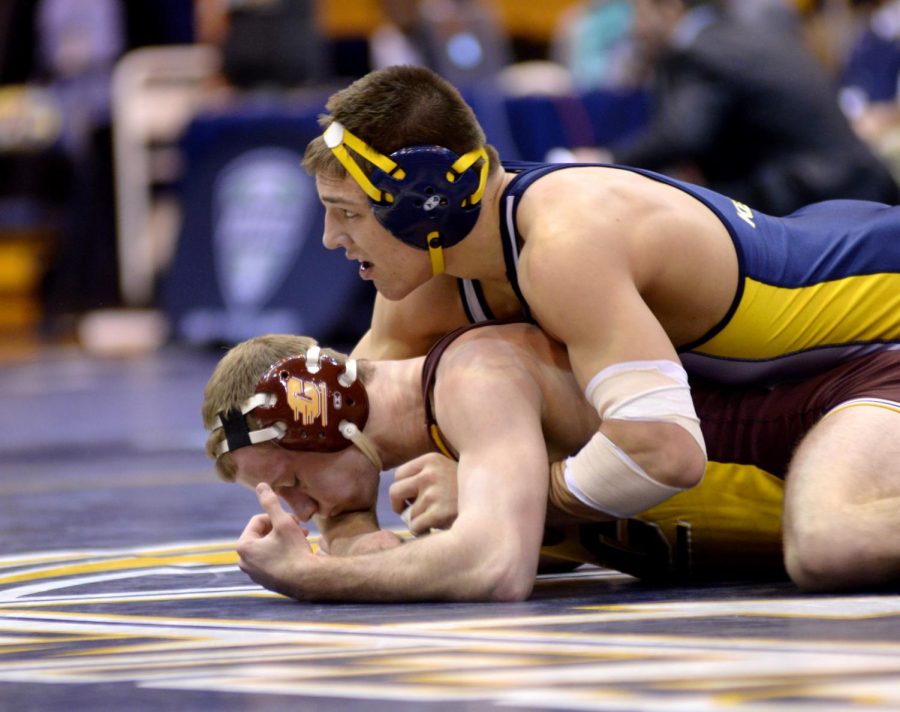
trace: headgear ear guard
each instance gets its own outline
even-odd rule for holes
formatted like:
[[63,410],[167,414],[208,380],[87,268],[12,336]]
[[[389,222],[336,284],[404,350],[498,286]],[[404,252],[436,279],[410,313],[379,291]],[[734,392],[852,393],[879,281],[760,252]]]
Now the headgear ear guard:
[[[431,145],[414,146],[400,149],[386,157],[354,135],[339,122],[333,121],[323,135],[324,142],[369,197],[375,218],[398,239],[416,248],[429,251],[434,275],[444,272],[443,248],[457,244],[472,230],[478,218],[489,169],[489,158],[483,146],[460,156],[443,147]],[[348,148],[378,167],[371,176],[367,176]],[[482,164],[476,169],[479,159]]]
[[[286,449],[317,452],[337,452],[355,443],[380,470],[384,469],[381,460],[371,440],[361,432],[368,419],[368,398],[364,385],[357,379],[357,362],[349,359],[345,365],[322,353],[320,347],[312,346],[304,354],[285,358],[270,366],[257,383],[254,395],[242,403],[240,407],[218,415],[214,427],[224,429],[225,438],[216,448],[217,457],[242,447],[272,440]],[[252,412],[262,427],[251,431],[245,416]]]

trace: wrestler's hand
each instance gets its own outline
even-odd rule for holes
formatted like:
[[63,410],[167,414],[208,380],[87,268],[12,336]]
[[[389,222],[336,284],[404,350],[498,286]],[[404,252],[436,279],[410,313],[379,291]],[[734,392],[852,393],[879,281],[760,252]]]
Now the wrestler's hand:
[[395,481],[390,487],[389,492],[393,510],[400,515],[408,510],[404,517],[409,527],[410,532],[417,536],[429,532],[433,529],[448,529],[452,524],[458,515],[457,494],[456,462],[442,455],[435,453],[430,453],[419,457],[397,468],[395,472]]
[[236,544],[240,568],[255,582],[270,590],[292,597],[298,597],[298,573],[311,564],[316,558],[307,539],[308,530],[300,526],[294,517],[284,510],[277,496],[268,484],[259,484],[256,489],[259,502],[265,512],[251,518]]

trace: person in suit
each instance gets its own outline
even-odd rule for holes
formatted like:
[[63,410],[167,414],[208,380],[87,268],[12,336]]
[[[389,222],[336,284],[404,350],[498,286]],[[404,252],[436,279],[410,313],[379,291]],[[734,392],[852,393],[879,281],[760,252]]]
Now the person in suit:
[[870,200],[894,204],[900,201],[900,193],[891,173],[853,129],[840,108],[833,83],[796,34],[771,24],[742,22],[711,0],[633,0],[635,11],[633,34],[645,61],[653,66],[652,115],[647,126],[622,144],[597,151],[588,149],[574,152],[579,161],[601,160],[670,173],[691,179],[769,214],[784,215],[813,202],[839,198]]

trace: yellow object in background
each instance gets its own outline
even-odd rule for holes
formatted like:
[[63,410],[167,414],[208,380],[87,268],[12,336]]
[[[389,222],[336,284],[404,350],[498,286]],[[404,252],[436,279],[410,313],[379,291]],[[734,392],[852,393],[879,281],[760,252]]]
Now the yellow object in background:
[[510,36],[535,42],[542,43],[549,41],[555,30],[561,14],[570,8],[582,2],[582,0],[493,0],[492,4],[497,7],[503,24]]
[[382,20],[381,5],[380,0],[317,0],[317,15],[320,28],[325,35],[331,38],[343,38],[368,36]]
[[[538,42],[545,42],[549,40],[562,13],[583,0],[481,0],[494,6],[510,36]],[[338,38],[368,36],[381,21],[383,17],[380,0],[318,0],[317,10],[320,26],[327,37]]]

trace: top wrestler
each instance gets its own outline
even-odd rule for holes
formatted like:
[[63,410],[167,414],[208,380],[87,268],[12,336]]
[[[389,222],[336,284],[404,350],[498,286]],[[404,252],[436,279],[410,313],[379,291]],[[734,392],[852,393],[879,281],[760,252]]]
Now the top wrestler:
[[[562,348],[534,326],[518,323],[456,330],[440,340],[425,358],[357,363],[297,336],[256,337],[233,348],[218,365],[204,393],[203,420],[212,432],[206,446],[222,477],[256,489],[265,513],[252,518],[238,544],[242,568],[258,582],[296,598],[373,600],[523,598],[532,587],[545,513],[549,525],[604,517],[585,506],[575,518],[559,511],[573,500],[564,483],[550,479],[548,463],[587,442],[598,426],[597,413],[580,395]],[[585,537],[598,529],[576,530],[587,549],[549,549],[544,552],[607,565],[641,576],[683,572],[686,564],[699,575],[732,573],[749,565],[777,566],[780,558],[781,483],[796,444],[819,418],[834,419],[846,401],[900,401],[900,351],[886,351],[872,357],[857,357],[802,382],[763,388],[695,384],[693,395],[711,453],[704,484],[640,515],[662,531],[669,545],[654,545],[655,528],[628,523],[628,542]],[[828,558],[818,564],[823,576],[806,584],[822,588],[858,587],[895,581],[900,574],[900,550],[892,537],[896,516],[889,505],[900,489],[897,479],[866,503],[850,485],[829,522],[833,538]],[[410,499],[410,529],[420,533],[436,527],[450,530],[398,550],[355,556],[397,546],[401,540],[376,525],[359,529],[361,518],[346,515],[373,509],[381,469],[412,459],[397,469],[390,495],[398,512]],[[295,521],[279,507],[276,494],[282,497],[301,521],[316,516],[327,550],[342,556],[315,557]],[[803,502],[817,510],[828,507],[830,494],[787,480]],[[441,456],[423,454],[437,447],[458,458],[459,505]],[[676,523],[690,528],[692,553],[687,561],[678,561]],[[789,506],[785,523],[787,551],[793,550],[796,514]],[[897,442],[886,444],[885,458],[900,456]]]
[[[373,281],[379,293],[370,329],[353,353],[367,358],[398,358],[422,353],[440,336],[470,318],[528,316],[566,347],[576,379],[601,416],[599,430],[582,450],[553,467],[553,476],[586,507],[624,517],[649,508],[702,478],[706,455],[683,370],[718,381],[761,383],[804,377],[840,360],[900,345],[900,208],[857,201],[820,202],[779,220],[703,188],[624,166],[500,164],[469,107],[451,85],[424,67],[393,67],[369,74],[329,98],[324,134],[310,142],[304,160],[326,209],[323,243],[359,262],[361,278]],[[884,443],[900,441],[900,417],[892,410],[863,403],[843,409],[809,432],[793,464],[791,479],[833,494],[832,507],[846,506],[841,494],[849,485],[860,501],[899,475],[900,461],[886,458]],[[798,502],[793,576],[802,580],[818,575],[801,569],[827,555],[831,540],[829,512]]]

